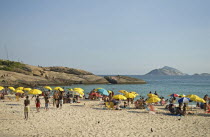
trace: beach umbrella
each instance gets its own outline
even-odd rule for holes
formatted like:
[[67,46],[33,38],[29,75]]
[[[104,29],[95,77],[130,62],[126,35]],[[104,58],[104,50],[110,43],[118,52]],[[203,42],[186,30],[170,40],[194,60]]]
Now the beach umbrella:
[[15,88],[13,87],[8,87],[10,90],[15,91]]
[[21,90],[17,90],[17,89],[13,92],[20,93],[25,93]]
[[201,98],[199,96],[192,94],[188,94],[190,95],[186,95],[186,97],[191,98]]
[[64,89],[60,87],[55,87],[54,90],[60,91],[64,91]]
[[157,97],[152,97],[148,99],[147,98],[146,103],[155,103],[160,101],[161,99]]
[[175,93],[168,95],[169,96],[174,97],[178,97],[180,95],[178,94],[173,94]]
[[206,101],[204,99],[200,98],[195,101],[197,102],[206,103]]
[[127,98],[135,98],[137,95],[133,93],[126,93],[124,96]]
[[42,91],[37,89],[33,89],[29,91],[28,94],[34,94],[32,95],[42,94]]
[[177,100],[179,101],[177,102],[182,103],[189,103],[190,99],[191,98],[184,97]]
[[150,94],[152,93],[146,95],[151,98],[154,97],[158,98],[158,96],[154,94]]
[[47,86],[46,86],[43,88],[50,90],[51,92],[52,88],[48,86]]
[[113,92],[114,91],[108,90],[107,91],[109,94]]
[[96,90],[98,91],[97,92],[101,93],[100,94],[108,96],[109,94],[107,90],[105,89],[100,88]]
[[25,88],[23,87],[20,87],[16,88],[16,90],[23,90]]
[[83,93],[84,90],[81,88],[76,88],[70,89],[70,88],[67,90],[73,91],[81,95],[84,95],[84,91]]
[[22,90],[27,91],[33,90],[30,88],[25,88]]
[[120,94],[116,95],[115,95],[111,98],[115,99],[124,100],[128,99],[126,97]]
[[179,97],[186,97],[186,95],[184,94],[180,94]]
[[80,88],[73,88],[73,92],[74,91],[84,92],[84,89]]
[[128,91],[124,90],[119,90],[121,91],[117,91],[124,94],[128,93]]
[[4,87],[0,86],[0,91],[4,89]]

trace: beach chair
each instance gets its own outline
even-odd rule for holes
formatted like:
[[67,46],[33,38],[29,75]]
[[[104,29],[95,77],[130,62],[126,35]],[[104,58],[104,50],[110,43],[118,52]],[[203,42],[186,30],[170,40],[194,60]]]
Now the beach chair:
[[105,105],[107,109],[114,109],[114,103],[112,102],[105,102]]

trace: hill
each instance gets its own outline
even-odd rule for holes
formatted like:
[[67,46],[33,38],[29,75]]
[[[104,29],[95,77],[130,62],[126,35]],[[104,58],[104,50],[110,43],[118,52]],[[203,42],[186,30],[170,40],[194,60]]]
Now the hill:
[[[0,60],[0,85],[3,86],[28,86],[32,87],[36,86],[53,85],[61,85],[82,84],[105,84],[112,83],[103,77],[95,75],[92,73],[84,70],[65,67],[39,67],[21,63],[19,62],[4,60]],[[122,81],[125,83],[130,84],[135,84],[138,79],[128,78]]]
[[166,66],[164,67],[159,69],[155,69],[146,74],[147,75],[163,75],[178,76],[183,76],[188,74],[183,73],[180,71],[176,69],[171,67]]

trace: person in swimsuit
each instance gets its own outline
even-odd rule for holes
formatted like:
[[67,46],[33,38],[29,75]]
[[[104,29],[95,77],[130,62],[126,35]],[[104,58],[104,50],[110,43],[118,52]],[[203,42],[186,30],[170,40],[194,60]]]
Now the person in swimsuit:
[[30,110],[29,104],[30,106],[30,100],[28,98],[30,97],[26,96],[26,99],[24,101],[24,114],[26,121],[28,118],[28,114]]
[[35,101],[37,112],[39,112],[41,102],[40,101],[39,97],[38,95]]

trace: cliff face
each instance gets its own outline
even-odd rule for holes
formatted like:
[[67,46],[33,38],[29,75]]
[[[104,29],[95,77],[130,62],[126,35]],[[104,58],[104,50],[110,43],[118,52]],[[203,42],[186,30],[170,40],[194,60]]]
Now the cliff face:
[[143,80],[135,78],[125,76],[121,76],[117,75],[119,76],[105,76],[104,78],[108,81],[113,84],[145,84],[147,83]]
[[166,66],[164,67],[159,69],[155,69],[146,74],[147,75],[163,75],[178,76],[183,76],[187,74],[185,74],[180,71],[176,69],[171,67]]

